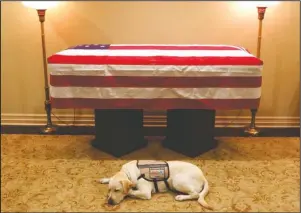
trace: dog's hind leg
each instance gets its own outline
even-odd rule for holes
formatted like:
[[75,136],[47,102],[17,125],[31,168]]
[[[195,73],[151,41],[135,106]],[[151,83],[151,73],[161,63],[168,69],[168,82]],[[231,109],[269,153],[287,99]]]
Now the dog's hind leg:
[[108,184],[110,182],[110,178],[103,178],[98,181],[103,184]]
[[199,198],[199,194],[196,192],[190,192],[190,194],[186,195],[177,195],[175,198],[175,200],[179,201],[190,200],[194,200]]
[[193,183],[189,180],[186,179],[188,178],[184,175],[180,174],[173,178],[172,183],[174,189],[180,192],[186,194],[184,195],[177,195],[175,198],[175,200],[179,201],[190,200],[198,199],[199,197],[199,185],[197,182],[193,181]]
[[195,191],[191,191],[186,194],[188,195],[177,195],[175,198],[175,200],[180,201],[191,200],[195,200],[197,199],[200,204],[204,207],[208,209],[213,210],[212,207],[210,207],[204,199],[202,191],[201,193],[199,193]]
[[199,203],[204,207],[208,209],[212,209],[207,203],[204,199],[204,198],[207,194],[209,190],[207,179],[204,184],[204,188],[200,193],[202,186],[198,181],[192,180],[187,180],[187,176],[180,174],[175,177],[174,177],[172,182],[173,186],[176,190],[185,194],[186,195],[177,195],[174,199],[178,201],[193,200],[198,200]]

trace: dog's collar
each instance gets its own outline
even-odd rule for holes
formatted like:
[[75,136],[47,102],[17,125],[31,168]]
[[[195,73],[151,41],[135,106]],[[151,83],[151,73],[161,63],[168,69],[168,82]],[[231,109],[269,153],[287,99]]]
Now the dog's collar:
[[[127,171],[124,171],[124,172],[129,180],[130,181],[132,182],[132,180],[130,176]],[[136,190],[138,188],[135,186],[133,186],[132,189]]]
[[124,171],[124,172],[129,180],[131,181],[131,178],[127,171]]

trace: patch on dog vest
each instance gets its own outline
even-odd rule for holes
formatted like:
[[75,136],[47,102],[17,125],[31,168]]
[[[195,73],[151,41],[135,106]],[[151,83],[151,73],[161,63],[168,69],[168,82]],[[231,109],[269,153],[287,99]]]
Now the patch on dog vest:
[[147,180],[150,181],[164,181],[168,179],[170,174],[169,173],[169,168],[168,163],[164,161],[146,160],[138,160],[137,162],[137,166],[140,171],[142,177]]

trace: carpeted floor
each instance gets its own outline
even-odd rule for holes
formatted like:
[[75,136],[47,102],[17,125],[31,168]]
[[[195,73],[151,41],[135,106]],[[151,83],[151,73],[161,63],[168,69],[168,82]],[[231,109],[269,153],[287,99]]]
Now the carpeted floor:
[[[147,148],[131,154],[119,160],[113,158],[106,154],[94,149],[89,145],[94,136],[49,136],[27,135],[1,135],[1,212],[32,212],[36,211],[43,212],[97,212],[110,211],[104,207],[107,189],[107,185],[103,185],[96,182],[99,178],[112,175],[119,170],[121,165],[131,159],[158,159],[169,160],[176,159],[192,162],[201,167],[210,184],[210,191],[206,199],[209,204],[214,207],[214,212],[300,212],[300,147],[299,138],[219,138],[219,147],[195,159],[190,159],[167,149],[162,148],[158,142],[151,142]],[[179,211],[184,212],[195,212],[210,211],[202,208],[196,201],[189,201],[179,202],[174,200],[174,194],[170,193],[154,195],[150,201],[127,199],[114,211],[149,212]]]

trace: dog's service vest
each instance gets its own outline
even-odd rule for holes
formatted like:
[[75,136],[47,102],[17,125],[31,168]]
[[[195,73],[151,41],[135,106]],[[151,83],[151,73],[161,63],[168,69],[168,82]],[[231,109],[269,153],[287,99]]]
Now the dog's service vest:
[[159,192],[157,182],[160,181],[164,181],[165,184],[168,189],[169,189],[169,185],[167,181],[169,178],[170,174],[169,167],[168,163],[164,161],[146,160],[137,160],[137,166],[140,171],[141,175],[137,178],[139,179],[142,178],[146,180],[154,183],[155,188],[156,192]]

